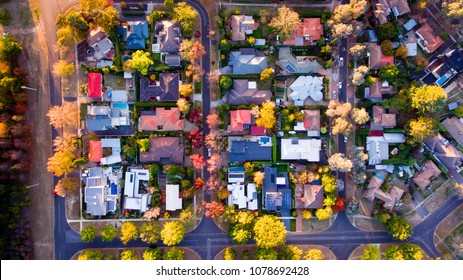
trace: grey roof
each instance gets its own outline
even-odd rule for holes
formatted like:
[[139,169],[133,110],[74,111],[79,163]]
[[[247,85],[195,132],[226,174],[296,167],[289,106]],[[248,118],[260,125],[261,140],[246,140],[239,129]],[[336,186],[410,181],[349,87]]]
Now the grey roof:
[[165,63],[169,66],[180,66],[180,55],[176,54],[167,54],[165,57]]
[[92,46],[107,37],[106,33],[100,28],[96,28],[98,29],[90,29],[87,31],[86,38],[88,45]]
[[150,138],[150,150],[147,152],[140,152],[140,162],[146,163],[147,162],[160,162],[164,164],[175,163],[179,164],[183,164],[184,160],[184,149],[183,138],[177,137],[157,137],[155,138]]
[[179,51],[180,45],[182,39],[181,34],[181,26],[178,22],[164,21],[160,21],[156,23],[155,28],[155,32],[158,36],[158,42],[156,42],[160,44],[160,51],[163,52],[174,53]]
[[[265,166],[264,171],[263,194],[263,204],[267,211],[278,211],[289,210],[291,207],[291,190],[287,187],[289,186],[288,173],[277,173],[277,168],[269,166]],[[278,185],[277,178],[281,177],[285,178],[285,184],[281,185]]]
[[104,188],[96,187],[87,187],[85,188],[85,192],[86,212],[89,214],[95,216],[99,216],[106,215],[108,212],[108,206],[106,200],[105,202],[104,193]]
[[87,118],[87,128],[88,130],[97,131],[106,130],[112,128],[111,121],[109,117],[110,116],[98,116],[88,115]]
[[140,81],[140,102],[163,101],[177,101],[179,97],[179,74],[169,73],[161,73],[159,79],[159,85],[150,85],[150,81],[148,77],[143,77]]
[[233,105],[240,105],[261,104],[266,101],[271,99],[273,93],[269,90],[249,89],[249,80],[241,79],[234,79],[233,82],[233,87],[226,95],[226,99],[228,104]]
[[240,141],[234,140],[236,141],[232,141],[229,156],[229,160],[232,161],[243,162],[253,160],[272,160],[272,146],[261,146],[258,142],[244,141]]
[[267,58],[264,53],[259,52],[254,49],[248,48],[243,48],[239,51],[235,51],[230,53],[230,62],[229,64],[233,66],[233,74],[243,75],[252,74],[260,74],[267,66]]
[[458,150],[446,139],[439,133],[435,136],[428,139],[425,142],[426,145],[442,163],[448,170],[454,170],[458,167],[463,163],[463,153]]
[[448,118],[442,122],[442,124],[447,130],[450,134],[457,142],[459,144],[463,146],[463,124],[461,120],[455,117],[451,117],[453,118]]

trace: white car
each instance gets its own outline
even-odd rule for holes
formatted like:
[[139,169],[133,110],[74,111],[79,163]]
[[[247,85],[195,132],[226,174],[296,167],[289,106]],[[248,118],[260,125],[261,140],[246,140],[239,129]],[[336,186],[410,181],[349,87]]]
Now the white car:
[[342,82],[338,82],[338,88],[341,89],[342,89]]
[[348,137],[346,136],[344,136],[344,142],[347,143]]
[[208,148],[208,157],[211,157],[211,148]]
[[333,91],[332,95],[335,100],[336,97],[336,91]]

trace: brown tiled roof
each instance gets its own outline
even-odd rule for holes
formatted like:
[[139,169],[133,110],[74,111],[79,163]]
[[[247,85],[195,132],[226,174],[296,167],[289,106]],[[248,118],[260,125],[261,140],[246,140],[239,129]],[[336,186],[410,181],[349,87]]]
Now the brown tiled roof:
[[374,12],[375,16],[381,24],[384,24],[388,22],[387,13],[389,7],[388,6],[387,2],[384,0],[380,0],[379,3],[376,4],[376,8]]
[[246,30],[251,30],[249,29],[255,30],[258,28],[259,24],[253,20],[247,20],[245,15],[232,15],[231,19],[230,20],[230,26],[232,33],[232,38],[230,38],[234,41],[242,41],[246,40]]
[[392,128],[396,126],[396,114],[392,113],[386,113],[386,109],[385,109],[381,106],[373,106],[373,125],[377,127],[381,127]]
[[441,172],[439,168],[430,160],[429,160],[424,163],[425,170],[419,173],[412,179],[414,183],[420,187],[423,191],[430,183],[430,179],[433,178],[438,177]]
[[369,90],[370,96],[370,98],[382,98],[382,95],[387,94],[392,94],[392,86],[382,86],[382,82],[381,82],[377,80],[371,87],[370,85],[370,92]]
[[381,126],[382,119],[382,115],[386,113],[386,110],[381,106],[373,106],[373,110],[372,108],[373,114],[373,124],[376,126]]
[[[375,198],[382,200],[384,202],[383,207],[389,210],[392,210],[397,202],[400,200],[404,192],[403,190],[395,186],[391,186],[388,192],[385,192],[380,189],[381,186],[384,182],[388,175],[384,172],[378,172],[379,178],[376,174],[372,176],[369,184],[367,188],[364,193],[364,197],[369,200],[373,202]],[[381,179],[381,177],[385,179]]]
[[304,127],[311,131],[319,131],[320,129],[320,111],[318,110],[305,110],[303,111],[304,117]]
[[391,9],[396,8],[397,10],[397,14],[398,16],[403,15],[409,13],[411,11],[407,0],[388,0],[389,2],[389,7],[390,5]]
[[160,162],[164,160],[167,164],[171,163],[176,164],[182,164],[184,161],[184,148],[183,139],[179,137],[158,137],[154,138],[150,138],[150,150],[147,152],[140,152],[140,162],[146,163],[149,162]]
[[144,115],[140,116],[139,120],[138,129],[140,131],[179,131],[183,130],[183,121],[180,117],[180,110],[177,108],[172,108],[168,109],[161,107],[157,107],[153,115]]
[[383,67],[394,64],[394,57],[392,56],[388,56],[384,55],[381,49],[381,46],[376,44],[377,43],[369,43],[370,60],[369,65],[370,65],[370,69],[374,69],[374,70],[383,68]]
[[426,23],[415,32],[420,35],[426,42],[426,48],[429,53],[433,53],[436,50],[442,45],[444,44],[444,41],[438,35],[434,35],[434,31],[430,24]]
[[296,44],[297,39],[302,40],[304,45],[309,45],[313,42],[317,41],[323,36],[324,32],[323,26],[320,21],[320,18],[304,18],[303,21],[294,28],[290,37],[285,40],[284,44],[288,45],[292,45]]
[[323,187],[319,185],[304,185],[304,204],[305,208],[311,208],[311,209],[324,207],[323,206],[323,200],[324,194]]
[[396,126],[396,114],[389,113],[387,114],[383,114],[381,118],[381,126],[388,128],[392,128]]

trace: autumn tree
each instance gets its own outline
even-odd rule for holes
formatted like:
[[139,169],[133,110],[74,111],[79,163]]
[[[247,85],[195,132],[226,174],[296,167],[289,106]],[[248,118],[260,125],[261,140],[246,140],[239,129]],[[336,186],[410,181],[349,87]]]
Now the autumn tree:
[[81,236],[81,240],[84,242],[89,243],[93,241],[96,237],[96,227],[93,225],[91,224],[86,227],[82,229],[80,234]]
[[337,23],[332,26],[332,32],[333,36],[340,39],[349,37],[354,31],[354,26],[351,24],[341,23]]
[[120,260],[138,260],[138,257],[135,251],[131,249],[124,249],[126,250],[122,250],[120,254]]
[[340,117],[347,118],[352,108],[352,104],[347,102],[345,103],[340,102],[336,100],[330,100],[327,111],[326,110],[326,115],[330,117],[335,117],[339,116]]
[[317,209],[315,213],[316,217],[321,221],[328,219],[332,214],[333,216],[333,211],[331,207],[327,206],[327,207]]
[[301,249],[294,245],[286,245],[288,246],[284,246],[279,252],[279,256],[281,260],[301,260],[303,252]]
[[453,196],[455,195],[459,198],[463,198],[463,184],[458,184],[460,183],[455,182],[451,188],[449,190],[449,196]]
[[161,249],[157,248],[146,248],[143,253],[143,260],[162,260],[163,258],[163,253]]
[[419,245],[413,244],[408,244],[410,243],[406,244],[402,244],[401,246],[401,250],[405,260],[422,260],[423,258],[423,252]]
[[161,239],[165,245],[170,246],[171,246],[175,245],[179,243],[183,240],[185,233],[185,226],[179,221],[171,221],[165,223],[162,230],[161,231]]
[[166,11],[172,11],[174,7],[175,3],[174,4],[174,0],[164,0],[164,3],[163,4]]
[[68,62],[64,60],[58,60],[53,66],[53,74],[61,78],[65,79],[72,75],[74,72],[75,68],[73,63],[72,62]]
[[181,112],[186,115],[189,112],[191,105],[187,100],[183,98],[179,98],[176,103],[180,111]]
[[420,87],[412,86],[409,91],[409,95],[411,100],[411,107],[415,109],[420,113],[424,115],[431,114],[435,113],[440,110],[445,103],[447,96],[442,87],[435,85],[424,85]]
[[404,260],[404,257],[399,246],[397,245],[392,245],[385,250],[384,255],[385,259],[388,260]]
[[269,100],[265,102],[263,102],[259,112],[259,116],[255,121],[256,125],[259,126],[263,127],[267,129],[272,129],[274,126],[276,122],[275,111],[275,105],[276,104]]
[[265,248],[272,248],[276,246],[284,244],[286,241],[286,229],[282,221],[279,220],[276,216],[270,215],[264,215],[256,222],[253,229],[254,233],[254,238],[258,247]]
[[22,47],[22,46],[14,37],[10,35],[5,35],[7,36],[0,36],[0,60],[3,61],[11,61],[15,59],[21,52],[23,48]]
[[432,118],[426,117],[420,117],[417,119],[413,119],[408,121],[405,127],[405,129],[407,136],[407,142],[412,145],[418,143],[422,142],[434,134],[434,123]]
[[312,248],[313,249],[309,249],[304,255],[304,260],[324,260],[324,255],[322,251],[318,249]]
[[191,227],[195,225],[195,217],[194,212],[192,207],[187,207],[181,211],[179,217],[179,221],[187,228]]
[[137,141],[138,147],[139,145],[140,152],[147,152],[150,148],[150,139],[148,138],[144,138],[142,139],[138,139]]
[[357,86],[363,84],[365,80],[364,79],[365,75],[368,73],[369,69],[367,66],[362,65],[355,69],[353,74],[352,77],[352,83]]
[[184,260],[184,251],[181,249],[175,247],[171,247],[166,250],[163,258],[165,259],[163,260]]
[[178,22],[179,22],[182,27],[182,33],[186,36],[191,36],[194,29],[195,29],[196,25],[196,19],[198,15],[196,10],[194,9],[185,2],[178,2],[173,8],[173,13],[172,17],[173,21]]
[[223,75],[220,77],[220,81],[219,83],[221,88],[227,90],[232,86],[232,83],[233,81],[230,77]]
[[85,250],[81,253],[79,254],[78,259],[79,260],[102,260],[104,255],[101,251],[96,249],[94,250],[87,250],[89,249]]
[[212,173],[217,172],[220,168],[222,164],[222,157],[218,154],[215,153],[211,155],[211,156],[207,161],[208,166],[207,169],[210,173]]
[[299,24],[302,23],[298,13],[284,5],[278,8],[276,16],[273,17],[268,26],[273,28],[279,33],[282,38],[286,38],[291,35],[292,30]]
[[110,225],[107,225],[102,228],[101,227],[100,233],[103,242],[110,242],[112,241],[117,237],[118,231],[114,226]]
[[140,226],[139,231],[140,237],[143,242],[150,244],[155,244],[158,240],[160,236],[159,235],[159,226],[157,222],[155,221],[151,221],[149,222],[145,222]]
[[219,217],[224,213],[225,209],[223,204],[221,203],[215,202],[217,201],[207,202],[203,201],[203,205],[205,208],[206,209],[205,216],[210,218],[215,219]]
[[192,95],[193,93],[193,88],[191,83],[184,83],[180,86],[179,90],[179,94],[184,97],[188,97]]
[[193,165],[196,169],[200,169],[205,165],[204,160],[202,155],[198,154],[192,154],[194,155],[190,155],[190,160]]
[[198,41],[196,40],[182,40],[181,47],[180,45],[180,50],[181,56],[183,60],[191,61],[194,64],[199,64],[200,60],[206,53],[204,46]]
[[217,150],[218,148],[218,137],[216,133],[212,132],[210,132],[210,133],[206,135],[205,140],[205,145],[210,148],[214,150]]
[[121,242],[125,245],[131,240],[134,240],[138,238],[139,234],[138,228],[137,227],[134,223],[130,222],[124,222],[121,227],[120,234],[120,238]]
[[67,196],[75,194],[78,189],[80,185],[78,179],[73,177],[64,177],[66,178],[61,178],[55,186],[55,187],[54,191],[60,196]]
[[408,55],[408,50],[406,46],[400,45],[395,49],[394,54],[395,57],[398,57],[402,59],[406,59]]
[[256,184],[258,188],[262,187],[265,174],[265,173],[261,171],[258,171],[254,173],[254,178],[253,180],[255,184]]
[[372,244],[369,245],[369,246],[364,249],[364,252],[360,259],[363,260],[381,260],[380,251],[378,247]]
[[75,138],[75,135],[68,133],[64,133],[64,135],[55,137],[53,140],[54,151],[57,152],[73,152],[76,150],[77,142]]
[[394,65],[389,65],[382,68],[378,71],[378,76],[380,77],[381,81],[386,81],[391,84],[395,84],[396,83],[399,72],[398,68]]
[[217,193],[217,197],[218,195],[219,200],[224,200],[228,198],[230,194],[230,193],[226,187],[221,188]]
[[227,247],[224,252],[224,260],[235,260],[237,255],[236,250],[232,249],[234,248],[228,247]]
[[386,230],[391,234],[394,239],[402,240],[402,241],[407,239],[413,232],[413,229],[409,223],[403,218],[399,216],[392,216],[386,223]]
[[332,125],[332,134],[335,135],[342,134],[347,135],[351,132],[352,128],[352,123],[349,122],[346,118],[338,117],[339,118],[335,118]]
[[260,75],[260,80],[264,82],[267,82],[272,80],[274,72],[274,69],[272,68],[267,68],[263,70]]
[[75,156],[73,152],[56,152],[53,156],[48,159],[47,166],[47,171],[50,172],[54,173],[55,176],[58,177],[71,173],[74,169],[75,168],[74,163]]
[[55,129],[59,129],[63,128],[66,130],[73,130],[77,129],[78,125],[78,117],[77,106],[73,103],[65,103],[61,106],[54,106],[48,111],[47,115],[50,119],[50,123]]
[[463,17],[463,0],[455,0],[453,1],[443,1],[442,3],[442,7],[445,14],[447,16],[450,18],[458,19],[462,19]]
[[142,75],[147,75],[150,66],[154,65],[154,63],[149,52],[146,52],[142,50],[138,50],[132,54],[131,63],[131,67],[135,70],[139,71]]
[[336,177],[328,173],[321,175],[321,183],[323,187],[325,192],[330,193],[334,192],[336,189]]
[[364,54],[366,50],[366,45],[356,44],[349,49],[349,53],[356,59],[363,55]]
[[278,258],[278,252],[275,250],[271,248],[264,248],[260,247],[254,252],[255,260],[277,260]]
[[370,118],[368,112],[364,109],[366,108],[354,108],[351,113],[352,118],[357,125],[361,125],[364,124],[370,120]]
[[350,172],[352,168],[353,165],[351,160],[347,159],[344,155],[340,153],[336,153],[331,156],[328,160],[329,165],[331,170],[336,171],[346,172]]

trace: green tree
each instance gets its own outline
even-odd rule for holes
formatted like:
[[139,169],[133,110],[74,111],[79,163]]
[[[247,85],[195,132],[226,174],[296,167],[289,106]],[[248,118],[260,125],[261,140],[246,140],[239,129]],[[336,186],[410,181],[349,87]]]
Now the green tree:
[[87,22],[82,15],[78,12],[71,12],[66,15],[66,22],[71,28],[75,30],[75,32],[84,32],[88,29],[88,25]]
[[392,245],[392,246],[387,248],[384,253],[384,256],[386,260],[404,260],[404,257],[401,250],[398,245]]
[[268,82],[272,80],[274,72],[274,69],[272,68],[265,68],[260,75],[260,80],[264,82]]
[[361,260],[381,260],[380,251],[378,247],[372,244],[369,245],[369,246],[364,249],[364,252],[361,258]]
[[175,245],[179,243],[183,240],[185,233],[185,226],[179,221],[172,221],[170,222],[166,222],[161,232],[161,239],[165,245],[170,246],[171,246]]
[[136,255],[135,251],[130,249],[125,249],[127,250],[123,250],[120,255],[120,260],[138,260],[138,256]]
[[164,260],[184,260],[184,251],[180,249],[175,247],[168,248],[164,255]]
[[391,41],[389,40],[384,40],[381,44],[381,49],[384,54],[388,56],[392,56],[394,53],[393,49],[393,45]]
[[256,221],[253,229],[254,233],[254,238],[258,247],[269,249],[279,245],[285,244],[286,240],[286,229],[282,221],[280,221],[277,217],[270,215],[265,215]]
[[160,236],[159,227],[158,223],[155,221],[149,221],[151,222],[146,222],[141,225],[139,229],[140,237],[142,241],[147,243],[149,244],[153,244],[157,242]]
[[78,256],[78,260],[102,260],[104,255],[103,254],[101,251],[97,250],[85,250]]
[[138,234],[138,230],[135,224],[131,222],[124,222],[121,227],[120,235],[120,239],[123,244],[126,245],[130,240],[134,240],[138,238],[139,232]]
[[71,47],[76,43],[77,43],[80,37],[79,38],[79,33],[74,31],[69,25],[68,25],[58,29],[56,33],[57,37],[57,44],[60,49],[67,49]]
[[375,31],[380,39],[382,42],[382,40],[391,39],[395,38],[399,33],[399,30],[396,22],[394,20],[393,22],[389,22],[385,24],[383,24],[377,27]]
[[398,68],[394,65],[389,65],[384,67],[379,70],[378,75],[382,81],[386,81],[392,84],[394,84],[396,83],[399,72]]
[[231,78],[227,76],[221,76],[220,79],[219,83],[221,88],[225,89],[225,90],[229,89],[232,85],[232,81],[233,82]]
[[401,111],[401,112],[405,112],[410,109],[410,105],[409,102],[408,97],[403,94],[399,93],[394,95],[389,101],[389,104],[390,108]]
[[436,113],[442,108],[445,103],[447,96],[442,87],[435,85],[424,85],[420,87],[412,86],[409,91],[409,95],[411,100],[411,104],[412,108],[416,109],[420,113],[426,115]]
[[166,11],[172,11],[174,7],[174,5],[175,5],[173,0],[164,0],[164,7]]
[[93,225],[91,224],[86,227],[82,229],[80,234],[81,236],[82,241],[88,243],[92,242],[96,237],[96,227]]
[[419,245],[412,244],[403,244],[401,247],[402,253],[404,257],[405,260],[422,260],[423,258],[423,252]]
[[143,254],[143,260],[162,260],[163,258],[163,253],[161,249],[157,248],[146,248]]
[[456,108],[453,113],[454,113],[454,115],[458,118],[462,118],[463,116],[463,106],[460,106]]
[[279,252],[279,258],[282,260],[301,260],[303,252],[303,251],[296,246],[294,245],[286,245],[288,246],[284,246]]
[[312,248],[314,249],[310,249],[305,253],[304,258],[306,260],[322,260],[324,259],[324,255],[322,251],[318,249]]
[[413,119],[408,121],[405,127],[406,135],[407,133],[407,142],[412,145],[423,142],[425,140],[430,136],[434,134],[434,123],[432,118],[426,117],[419,117],[417,120]]
[[227,247],[224,252],[224,260],[235,260],[237,255],[236,250],[232,249],[234,248],[228,247]]
[[229,233],[232,239],[232,241],[238,244],[245,244],[251,239],[252,235],[252,231],[248,228],[238,224],[234,224],[230,225]]
[[150,66],[155,64],[154,63],[153,61],[152,61],[150,53],[142,50],[137,50],[136,52],[132,54],[132,67],[139,72],[144,75],[147,75]]
[[114,227],[110,225],[107,225],[100,230],[100,234],[103,242],[110,242],[116,238],[118,233],[118,230]]
[[275,250],[271,248],[258,248],[255,252],[255,260],[277,260],[278,258],[278,252]]
[[221,52],[223,53],[227,53],[229,52],[231,48],[231,45],[229,41],[230,40],[224,39],[223,38],[220,42],[219,47]]
[[94,17],[95,22],[98,26],[102,27],[105,31],[109,33],[112,30],[119,24],[119,14],[115,8],[111,6],[107,6],[98,16]]
[[83,14],[87,14],[88,15],[93,16],[100,12],[106,7],[107,7],[107,1],[105,0],[80,0],[80,10]]
[[1,36],[0,39],[0,60],[3,61],[12,61],[21,53],[22,49],[23,49],[21,45],[15,38],[10,35],[6,35],[8,36]]
[[391,234],[394,239],[402,240],[406,240],[413,232],[413,229],[409,223],[403,218],[399,216],[393,216],[387,221],[386,226],[386,230]]
[[191,36],[192,32],[195,28],[196,19],[198,15],[196,10],[194,9],[185,2],[178,2],[173,9],[173,16],[172,16],[174,21],[179,22],[182,27],[182,31],[185,36]]

